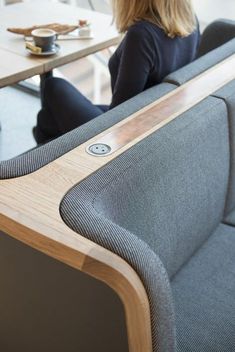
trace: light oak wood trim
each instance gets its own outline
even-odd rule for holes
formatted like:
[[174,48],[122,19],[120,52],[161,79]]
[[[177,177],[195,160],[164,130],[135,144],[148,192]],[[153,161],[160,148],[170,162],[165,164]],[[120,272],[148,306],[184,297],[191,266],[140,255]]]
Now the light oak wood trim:
[[[80,182],[138,142],[181,114],[206,97],[227,83],[235,78],[235,70],[230,70],[235,64],[235,55],[197,77],[183,86],[176,89],[165,96],[95,137],[32,174],[20,178],[1,181],[0,186],[0,229],[17,239],[42,252],[92,276],[106,283],[118,294],[123,303],[126,314],[129,346],[130,352],[152,352],[149,304],[146,292],[141,281],[130,265],[117,256],[74,232],[65,225],[59,214],[59,205],[65,193],[72,187]],[[111,133],[115,134],[120,128],[144,114],[150,129],[145,129],[141,136],[139,132],[133,136],[133,141],[126,135],[124,144],[121,135],[121,144],[113,154],[103,158],[96,158],[86,153],[86,147],[92,143],[100,140]],[[165,107],[164,114],[165,118],[158,120],[160,105]],[[194,103],[189,98],[190,94],[194,94]],[[203,89],[203,95],[199,89],[205,85],[207,89]],[[179,98],[185,103],[179,102]],[[214,82],[212,87],[211,78]]]

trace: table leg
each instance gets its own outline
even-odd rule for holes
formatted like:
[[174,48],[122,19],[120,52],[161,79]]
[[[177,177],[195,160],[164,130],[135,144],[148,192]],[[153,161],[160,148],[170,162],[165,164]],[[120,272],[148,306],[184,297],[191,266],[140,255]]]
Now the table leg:
[[46,79],[47,79],[53,76],[53,71],[49,71],[49,72],[44,73],[40,75],[40,91],[41,103],[43,107],[43,95],[44,87]]

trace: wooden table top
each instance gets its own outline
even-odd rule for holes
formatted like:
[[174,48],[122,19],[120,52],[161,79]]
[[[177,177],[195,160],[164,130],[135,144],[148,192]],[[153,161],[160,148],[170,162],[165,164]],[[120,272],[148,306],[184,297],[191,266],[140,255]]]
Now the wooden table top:
[[19,55],[9,52],[0,48],[0,87],[2,87],[13,84],[20,81],[38,74],[44,73],[43,64],[29,57],[23,57]]
[[[34,75],[47,72],[55,68],[119,43],[121,38],[114,25],[111,24],[112,20],[111,16],[88,10],[83,9],[60,3],[50,3],[41,1],[40,3],[20,3],[6,6],[0,10],[0,48],[1,52],[0,73],[0,87],[14,83]],[[56,55],[47,57],[39,57],[29,54],[25,49],[24,40],[23,36],[7,32],[7,27],[25,27],[56,22],[67,24],[77,24],[79,19],[87,19],[91,24],[94,38],[90,39],[57,41],[61,48],[60,52]]]

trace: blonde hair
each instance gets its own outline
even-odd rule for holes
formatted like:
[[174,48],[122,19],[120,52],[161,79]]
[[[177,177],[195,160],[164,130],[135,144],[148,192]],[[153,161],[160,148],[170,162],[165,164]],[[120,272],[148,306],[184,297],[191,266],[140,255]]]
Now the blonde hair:
[[196,24],[196,20],[191,0],[112,0],[112,4],[114,17],[118,30],[122,33],[126,31],[134,23],[140,20],[147,20],[155,24],[164,30],[167,35],[172,38],[176,36],[185,37],[191,34],[195,30]]

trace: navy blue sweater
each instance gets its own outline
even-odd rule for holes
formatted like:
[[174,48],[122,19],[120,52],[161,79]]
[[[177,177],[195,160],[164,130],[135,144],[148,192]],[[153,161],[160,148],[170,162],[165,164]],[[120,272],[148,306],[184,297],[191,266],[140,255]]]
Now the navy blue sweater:
[[132,25],[128,30],[123,40],[115,52],[110,59],[109,64],[109,68],[111,77],[112,97],[110,108],[114,107],[143,91],[148,88],[161,82],[165,76],[172,72],[189,63],[195,59],[200,39],[199,26],[192,34],[187,37],[179,37],[171,38],[167,36],[163,30],[156,25],[147,21],[142,20]]

